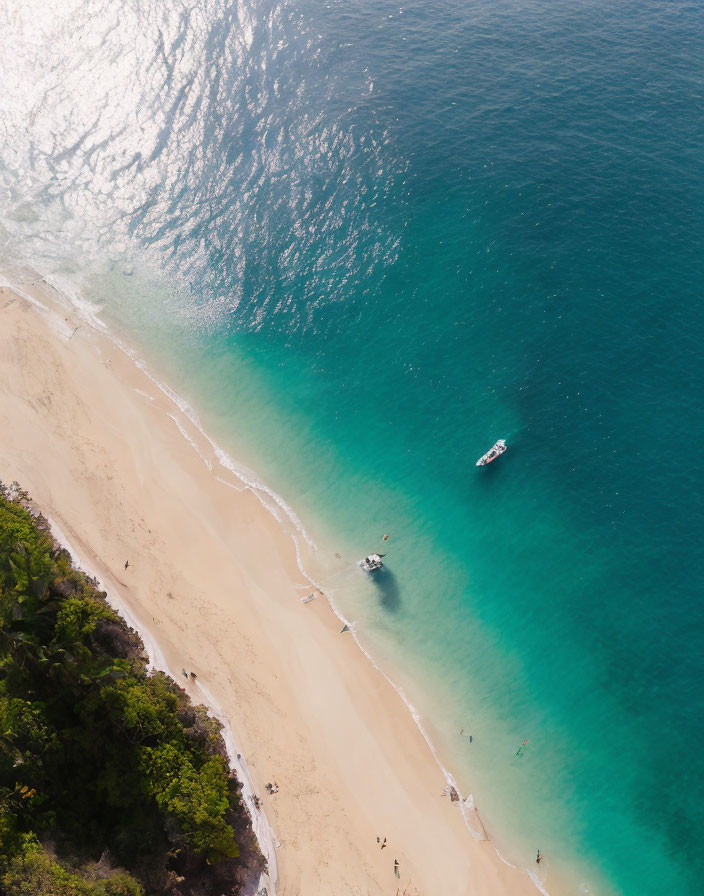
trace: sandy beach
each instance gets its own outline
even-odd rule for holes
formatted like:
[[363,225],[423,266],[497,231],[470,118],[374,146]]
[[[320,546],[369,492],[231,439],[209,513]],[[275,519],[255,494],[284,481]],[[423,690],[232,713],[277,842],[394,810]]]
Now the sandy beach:
[[[143,631],[149,632],[178,681],[199,701],[209,692],[228,718],[277,842],[278,893],[293,896],[404,894],[408,896],[534,894],[538,891],[526,873],[503,863],[491,842],[473,838],[457,805],[440,796],[447,782],[402,699],[347,635],[340,635],[340,622],[323,597],[301,604],[303,579],[292,540],[254,494],[218,463],[214,450],[184,413],[112,341],[52,302],[49,288],[34,289],[46,312],[6,288],[0,289],[0,479],[20,482],[47,517],[56,522],[88,569],[105,583]],[[264,789],[271,780],[280,786],[273,796]]]

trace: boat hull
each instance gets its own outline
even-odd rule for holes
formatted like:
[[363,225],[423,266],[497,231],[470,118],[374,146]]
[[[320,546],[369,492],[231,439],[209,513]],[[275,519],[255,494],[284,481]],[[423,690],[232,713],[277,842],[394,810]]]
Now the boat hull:
[[365,572],[372,573],[377,571],[383,567],[382,558],[385,555],[373,554],[359,561],[359,565]]
[[503,439],[496,442],[494,446],[479,459],[476,463],[477,467],[483,466],[493,462],[507,450],[507,447]]

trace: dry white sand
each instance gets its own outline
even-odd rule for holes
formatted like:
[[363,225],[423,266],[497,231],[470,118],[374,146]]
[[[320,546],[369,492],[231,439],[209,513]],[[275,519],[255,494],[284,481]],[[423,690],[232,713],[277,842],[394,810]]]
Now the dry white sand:
[[[99,576],[144,632],[148,632],[180,683],[186,685],[181,670],[192,672],[228,718],[279,845],[277,892],[289,896],[377,896],[445,896],[537,893],[528,875],[503,863],[490,842],[473,839],[456,804],[440,796],[446,782],[403,701],[348,636],[339,635],[340,623],[323,598],[301,604],[301,578],[292,541],[249,489],[235,491],[217,477],[242,485],[220,467],[215,476],[196,451],[216,465],[212,447],[144,373],[106,337],[41,296],[53,310],[45,312],[5,288],[0,288],[0,479],[19,481],[46,515],[56,522],[88,569]],[[271,797],[263,786],[275,779],[280,791]],[[387,848],[381,850],[376,837],[387,838]],[[394,859],[398,859],[401,877],[394,876]],[[194,441],[184,439],[173,418]],[[204,696],[189,684],[194,698]]]

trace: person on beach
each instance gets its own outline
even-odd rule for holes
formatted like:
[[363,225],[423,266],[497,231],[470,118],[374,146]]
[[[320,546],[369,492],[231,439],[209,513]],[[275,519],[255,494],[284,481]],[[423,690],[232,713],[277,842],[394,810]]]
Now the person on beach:
[[127,560],[124,565],[124,568],[126,571],[129,565],[129,561]]
[[394,871],[396,878],[400,878],[399,868],[399,864],[397,859],[395,859],[394,862]]
[[387,838],[385,837],[382,843],[380,848],[383,850],[383,848],[385,848],[387,844]]

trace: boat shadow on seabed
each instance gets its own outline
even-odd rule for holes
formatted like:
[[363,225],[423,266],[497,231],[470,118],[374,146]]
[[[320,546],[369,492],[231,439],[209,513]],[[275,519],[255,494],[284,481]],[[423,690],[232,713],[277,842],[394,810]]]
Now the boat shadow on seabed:
[[401,594],[397,579],[393,572],[386,567],[384,567],[373,574],[372,581],[379,595],[380,604],[384,610],[393,613],[398,612],[401,606]]

